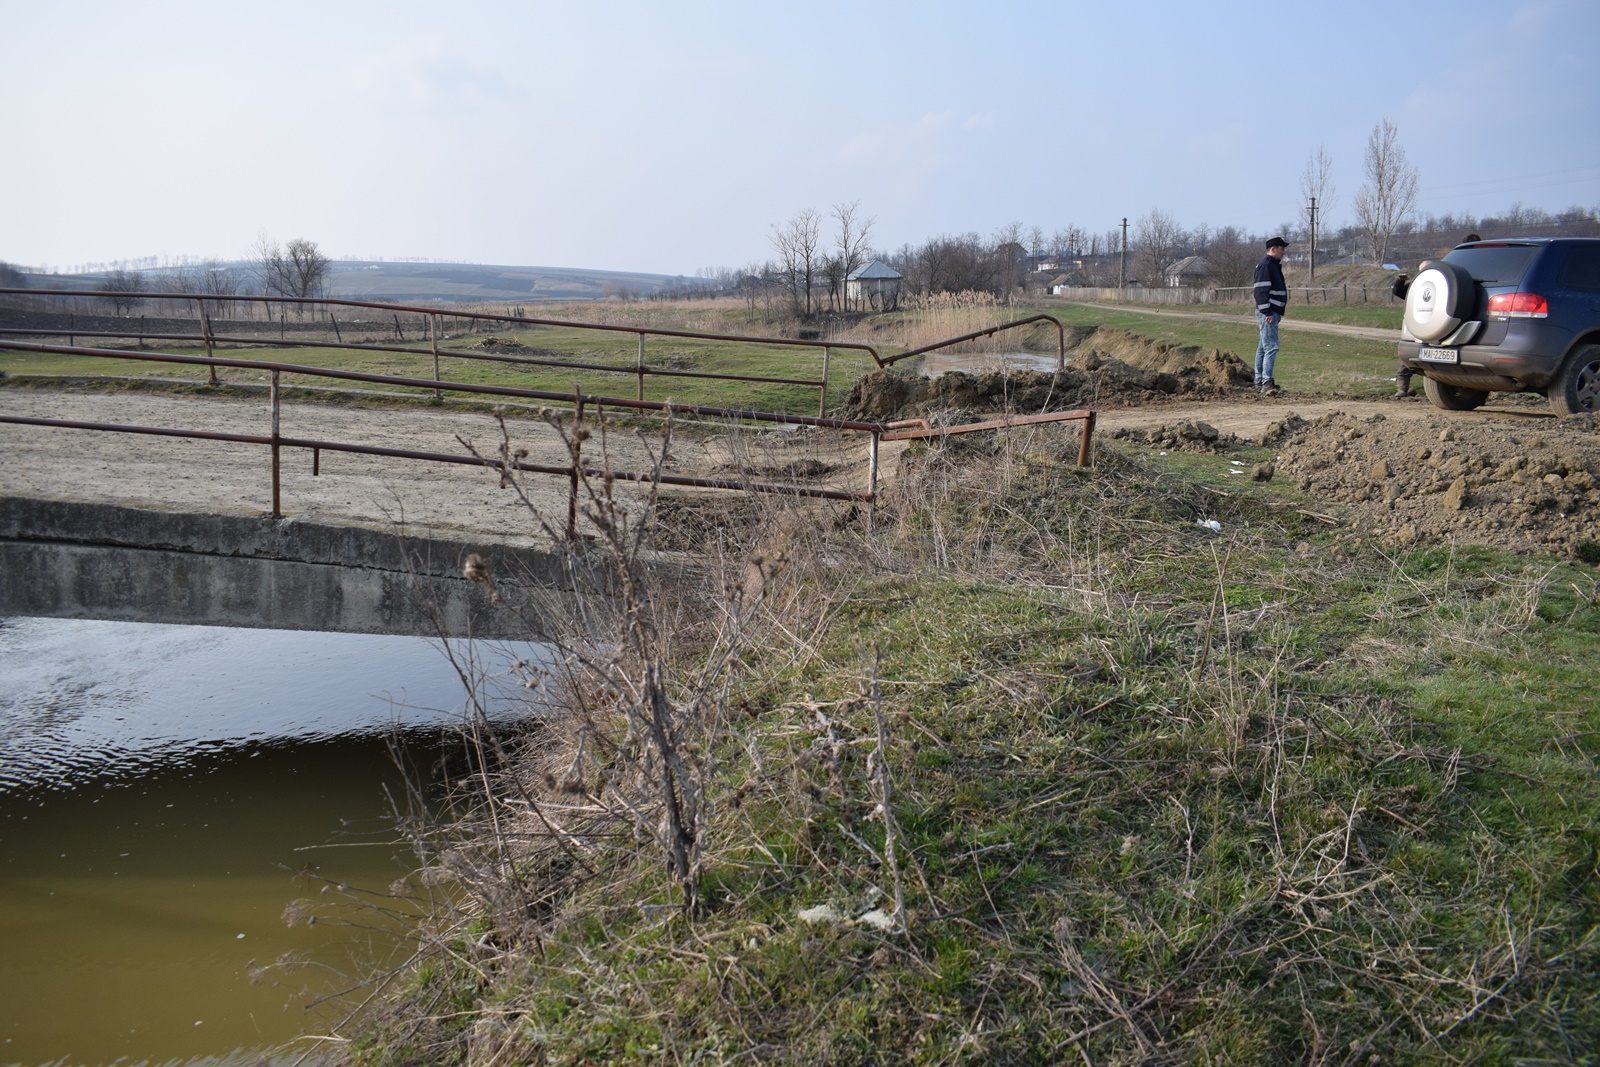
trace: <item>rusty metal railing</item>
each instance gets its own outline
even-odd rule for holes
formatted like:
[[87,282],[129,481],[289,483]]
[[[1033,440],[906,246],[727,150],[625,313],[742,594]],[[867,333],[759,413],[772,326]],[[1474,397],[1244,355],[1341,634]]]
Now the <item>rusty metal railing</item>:
[[[1036,323],[1050,322],[1058,333],[1058,371],[1065,369],[1065,327],[1055,316],[1040,313],[888,356],[881,355],[876,347],[867,343],[766,337],[493,314],[485,312],[447,311],[434,307],[333,298],[247,297],[183,293],[138,293],[138,299],[196,303],[201,332],[190,334],[113,331],[0,328],[0,336],[74,336],[203,343],[209,357],[217,344],[238,344],[259,347],[329,348],[432,356],[435,381],[441,381],[440,357],[629,375],[637,378],[636,399],[644,400],[646,377],[657,376],[789,385],[819,389],[818,416],[826,414],[828,378],[833,349],[866,352],[881,370],[906,359]],[[328,313],[337,341],[214,334],[206,302],[223,305],[259,303],[301,307],[347,307],[419,315],[428,320],[430,347],[343,342],[337,320]],[[539,326],[634,334],[639,339],[635,364],[628,367],[497,353],[478,353],[438,347],[439,324],[444,317],[519,326]],[[801,379],[650,367],[645,360],[645,338],[649,336],[822,349],[822,367],[819,379]],[[83,290],[0,288],[0,296],[44,296],[113,299],[126,299],[128,295]]]
[[[509,363],[634,376],[637,380],[636,400],[644,400],[645,379],[651,376],[749,382],[817,388],[819,395],[818,416],[826,414],[829,370],[834,349],[866,352],[881,369],[889,364],[873,345],[855,342],[764,337],[663,328],[526,317],[339,298],[247,297],[184,293],[109,293],[91,290],[0,288],[0,296],[43,296],[125,300],[134,295],[139,300],[196,303],[201,332],[191,334],[80,330],[0,328],[0,335],[120,338],[202,343],[209,357],[217,344],[238,344],[259,347],[323,348],[402,353],[432,356],[435,382],[442,381],[440,358]],[[337,341],[214,334],[206,303],[226,305],[259,303],[311,308],[346,307],[427,317],[430,347],[343,342],[337,321],[330,317]],[[627,367],[496,353],[478,353],[439,348],[439,322],[446,317],[518,327],[539,326],[637,335],[638,343],[634,366]],[[722,373],[653,367],[646,363],[645,339],[649,336],[822,350],[821,377],[808,379]]]
[[[569,481],[567,534],[575,537],[578,486],[583,477],[597,477],[689,487],[774,494],[865,503],[874,509],[878,500],[879,456],[881,442],[921,439],[1079,419],[1083,424],[1078,463],[1088,466],[1096,413],[1088,409],[1001,418],[984,422],[933,427],[924,418],[886,423],[647,400],[643,399],[447,381],[438,376],[428,379],[214,355],[211,344],[223,340],[205,326],[208,356],[43,344],[0,338],[0,348],[17,351],[208,367],[214,382],[217,367],[269,372],[270,376],[271,433],[263,435],[0,414],[0,423],[258,444],[271,448],[272,516],[281,516],[281,452],[285,447],[311,450],[314,476],[320,473],[320,452],[329,451],[487,467],[498,470],[503,478],[512,470],[560,476]],[[587,406],[601,413],[607,407],[821,428],[870,434],[867,490],[863,492],[667,474],[617,471],[587,465],[581,457],[581,443],[573,445],[568,465],[535,464],[512,456],[497,459],[286,436],[280,430],[282,374],[386,385],[440,394],[446,392],[573,405],[575,420],[581,424]],[[935,344],[879,362],[883,364],[1042,319],[1055,320],[1049,316],[1038,316]],[[729,340],[730,335],[712,335],[681,331],[649,331]],[[811,345],[820,344],[779,339],[749,339]],[[12,330],[0,333],[35,334],[39,331]],[[645,329],[602,326],[597,328],[624,330]],[[365,346],[389,352],[390,346]]]
[[992,336],[997,333],[1042,321],[1047,321],[1055,325],[1058,333],[1058,356],[1057,371],[1063,370],[1065,363],[1065,330],[1062,323],[1053,316],[1041,313],[937,342],[880,359],[878,364],[883,368],[900,361],[980,338]]
[[[265,445],[271,449],[272,516],[281,516],[281,449],[299,447],[313,452],[313,474],[320,473],[321,450],[488,467],[505,475],[514,470],[563,476],[569,480],[568,534],[575,534],[577,487],[581,477],[608,477],[625,481],[848,501],[873,505],[876,501],[877,444],[886,427],[881,423],[594,395],[431,380],[239,358],[149,353],[0,341],[0,347],[21,351],[234,368],[270,372],[271,432],[265,435],[0,414],[0,423],[221,441]],[[440,388],[459,393],[571,404],[580,425],[588,406],[602,412],[606,407],[658,412],[667,415],[684,414],[871,433],[871,482],[866,492],[676,475],[621,471],[587,465],[581,459],[581,434],[574,434],[570,463],[560,466],[532,463],[511,456],[497,459],[283,436],[281,429],[281,375],[292,374],[424,389]]]

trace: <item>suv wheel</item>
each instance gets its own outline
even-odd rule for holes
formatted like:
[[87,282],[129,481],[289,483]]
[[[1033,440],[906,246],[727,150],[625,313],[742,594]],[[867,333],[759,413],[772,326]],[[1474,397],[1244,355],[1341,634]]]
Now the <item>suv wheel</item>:
[[1487,391],[1455,386],[1439,382],[1432,378],[1424,376],[1424,391],[1430,401],[1436,406],[1445,410],[1460,411],[1474,410],[1486,402],[1489,395]]
[[1546,393],[1552,408],[1560,417],[1600,411],[1600,345],[1588,344],[1577,347],[1570,355]]
[[1431,264],[1419,273],[1407,290],[1403,316],[1405,327],[1422,343],[1434,343],[1443,340],[1471,315],[1476,305],[1476,281],[1463,269],[1455,264],[1441,261]]

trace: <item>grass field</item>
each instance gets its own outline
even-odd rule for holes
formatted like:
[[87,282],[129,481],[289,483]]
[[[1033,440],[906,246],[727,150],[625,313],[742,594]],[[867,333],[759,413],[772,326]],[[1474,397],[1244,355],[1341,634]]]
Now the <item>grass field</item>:
[[[615,367],[618,373],[529,366],[456,356],[489,355],[474,348],[485,334],[456,335],[441,342],[443,378],[464,383],[512,385],[531,389],[635,397],[636,336],[565,327],[509,327],[495,333],[529,348],[522,355]],[[1374,395],[1387,391],[1394,372],[1393,344],[1374,340],[1284,330],[1276,378],[1293,391]],[[1071,326],[1120,328],[1158,342],[1229,350],[1249,362],[1256,346],[1255,324],[1241,315],[1238,324],[1074,306],[1055,300],[1036,304],[987,308],[949,321],[952,334],[1046,311]],[[646,364],[660,370],[817,380],[822,375],[820,350],[651,336],[646,343]],[[735,382],[660,375],[646,378],[646,399],[815,414],[819,392],[814,387]],[[289,347],[218,349],[220,355],[383,374],[432,378],[432,355]],[[649,304],[603,308],[606,319],[702,332],[760,335],[775,328],[745,308],[729,305],[683,309]],[[82,357],[0,352],[0,369],[12,375],[124,375],[204,380],[204,368]],[[868,339],[886,356],[902,349],[897,335],[915,327],[904,312],[858,322],[846,334],[847,340]],[[857,377],[875,368],[868,354],[839,348],[833,352],[828,375],[830,405],[839,401]],[[224,380],[265,380],[260,372],[223,370]],[[1034,345],[1053,347],[1053,331],[1036,329],[1029,337]],[[1022,337],[1003,334],[996,350],[1018,347]],[[160,349],[194,355],[204,354],[200,345]],[[1296,309],[1304,318],[1320,317],[1323,308]],[[1329,321],[1355,309],[1332,308]],[[285,384],[309,384],[308,380],[286,379]],[[410,347],[428,348],[411,336]],[[603,309],[587,308],[592,318]]]
[[[441,378],[456,383],[512,386],[534,390],[636,398],[638,343],[634,335],[550,327],[527,327],[494,334],[527,347],[524,351],[489,352],[476,348],[482,335],[441,343]],[[821,381],[824,358],[820,349],[653,337],[646,339],[646,366],[655,370]],[[813,386],[742,382],[659,374],[646,376],[644,397],[649,400],[817,414],[820,389]],[[433,378],[433,360],[427,351],[410,354],[275,345],[269,348],[218,348],[220,356],[403,377]],[[172,378],[200,383],[208,378],[205,366],[0,351],[0,368],[12,375],[98,375]],[[844,349],[832,352],[828,367],[829,403],[837,403],[857,377],[876,367],[868,354]],[[617,367],[615,372],[534,366],[489,358],[498,355]],[[286,375],[283,385],[380,390],[392,388],[380,385],[336,382],[311,376]],[[223,381],[267,381],[265,371],[223,368],[218,372]],[[150,351],[204,356],[203,347],[190,345],[145,349]]]
[[[495,887],[467,879],[459,918],[354,1046],[359,1062],[1167,1063],[1594,1063],[1600,1024],[1600,746],[1591,667],[1600,651],[1600,585],[1590,567],[1444,545],[1387,553],[1304,515],[1271,484],[1215,487],[1104,449],[1094,471],[1077,468],[1059,439],[1043,434],[912,453],[874,529],[774,515],[716,526],[731,558],[783,546],[735,651],[724,642],[739,601],[716,594],[695,634],[680,629],[664,668],[704,790],[699,910],[684,916],[645,818],[593,816],[629,777],[635,734],[589,703],[569,735],[547,727],[531,763],[518,764],[502,819],[526,808],[544,765],[547,810],[582,836],[532,848]],[[493,857],[487,819],[475,850],[458,836],[429,854]]]
[[[1396,360],[1394,343],[1337,335],[1285,330],[1280,332],[1281,347],[1274,375],[1290,391],[1374,395],[1392,391]],[[1039,307],[1070,325],[1117,327],[1164,343],[1223,349],[1233,352],[1247,363],[1252,363],[1259,336],[1254,320],[1241,314],[1238,324],[1184,318],[1177,314],[1150,315],[1131,311],[1122,312],[1057,303],[1043,303]]]

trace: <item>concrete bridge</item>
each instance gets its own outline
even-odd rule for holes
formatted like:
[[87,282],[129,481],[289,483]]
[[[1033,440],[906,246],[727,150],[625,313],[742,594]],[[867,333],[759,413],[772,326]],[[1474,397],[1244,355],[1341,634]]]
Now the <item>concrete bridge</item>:
[[[232,515],[184,513],[121,505],[0,497],[0,615],[103,619],[280,629],[536,640],[547,633],[547,602],[565,578],[555,555],[536,548],[482,541],[413,535],[399,529]],[[494,596],[486,584],[463,577],[468,555],[480,556],[495,577]]]

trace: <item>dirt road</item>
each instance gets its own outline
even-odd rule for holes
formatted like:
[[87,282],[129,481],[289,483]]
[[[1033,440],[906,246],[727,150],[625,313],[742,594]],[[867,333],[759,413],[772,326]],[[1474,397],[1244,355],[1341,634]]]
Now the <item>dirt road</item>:
[[[1449,539],[1579,555],[1600,538],[1600,439],[1594,419],[1554,420],[1540,398],[1501,396],[1476,413],[1442,412],[1422,400],[1364,400],[1290,395],[1266,398],[1247,393],[1230,397],[1185,398],[1101,409],[1097,437],[1148,450],[1154,463],[1173,450],[1227,455],[1244,443],[1271,448],[1275,474],[1320,507],[1342,511],[1349,525],[1403,545]],[[0,424],[0,493],[167,508],[262,514],[271,508],[269,452],[262,446]],[[324,452],[318,476],[306,451],[284,453],[281,493],[285,512],[328,520],[469,533],[513,541],[537,538],[539,530],[512,490],[501,488],[493,470]],[[868,488],[866,437],[799,431],[714,429],[674,439],[665,470],[691,476],[807,484],[857,491]],[[289,436],[468,455],[467,443],[488,455],[497,455],[502,430],[490,414],[457,410],[377,409],[292,403],[283,407],[282,432]],[[104,394],[38,389],[0,388],[0,413],[267,434],[270,413],[265,399],[228,399],[135,392]],[[630,432],[614,432],[585,443],[585,456],[605,451],[614,470],[649,470],[658,441]],[[534,418],[507,419],[514,449],[526,449],[528,462],[564,465],[567,448],[555,431]],[[568,485],[563,477],[535,475],[525,481],[541,513],[556,527],[565,523]],[[882,448],[882,478],[891,481],[902,444]],[[641,490],[619,481],[617,492],[625,499]]]
[[[1287,316],[1281,320],[1280,328],[1292,332],[1318,332],[1386,341],[1398,341],[1399,330],[1315,322],[1294,319],[1292,306]],[[1080,302],[1069,302],[1079,306],[1102,310],[1209,321],[1254,326],[1254,321],[1247,316],[1188,311],[1178,307],[1166,308],[1148,308],[1123,305]]]
[[[265,513],[271,506],[270,450],[261,445],[0,424],[0,494],[119,503],[176,510]],[[385,526],[402,521],[414,530],[467,531],[516,541],[539,533],[515,491],[501,487],[496,473],[484,468],[323,451],[316,476],[309,450],[286,449],[281,462],[281,500],[285,514]],[[812,432],[732,430],[674,437],[665,468],[670,473],[707,478],[791,481],[796,470],[823,488],[863,489],[867,462],[865,438],[848,442]],[[502,440],[501,426],[491,414],[470,411],[376,408],[285,403],[280,416],[283,436],[450,454],[497,456]],[[270,409],[265,397],[241,399],[139,392],[107,394],[13,388],[0,390],[0,414],[253,434],[270,434]],[[584,442],[584,456],[619,471],[650,471],[660,438],[622,430]],[[506,420],[513,450],[526,450],[524,462],[565,467],[569,448],[552,427],[526,414]],[[523,481],[540,512],[558,528],[567,521],[568,479],[533,473]],[[614,492],[623,500],[643,492],[635,483],[617,481]]]

